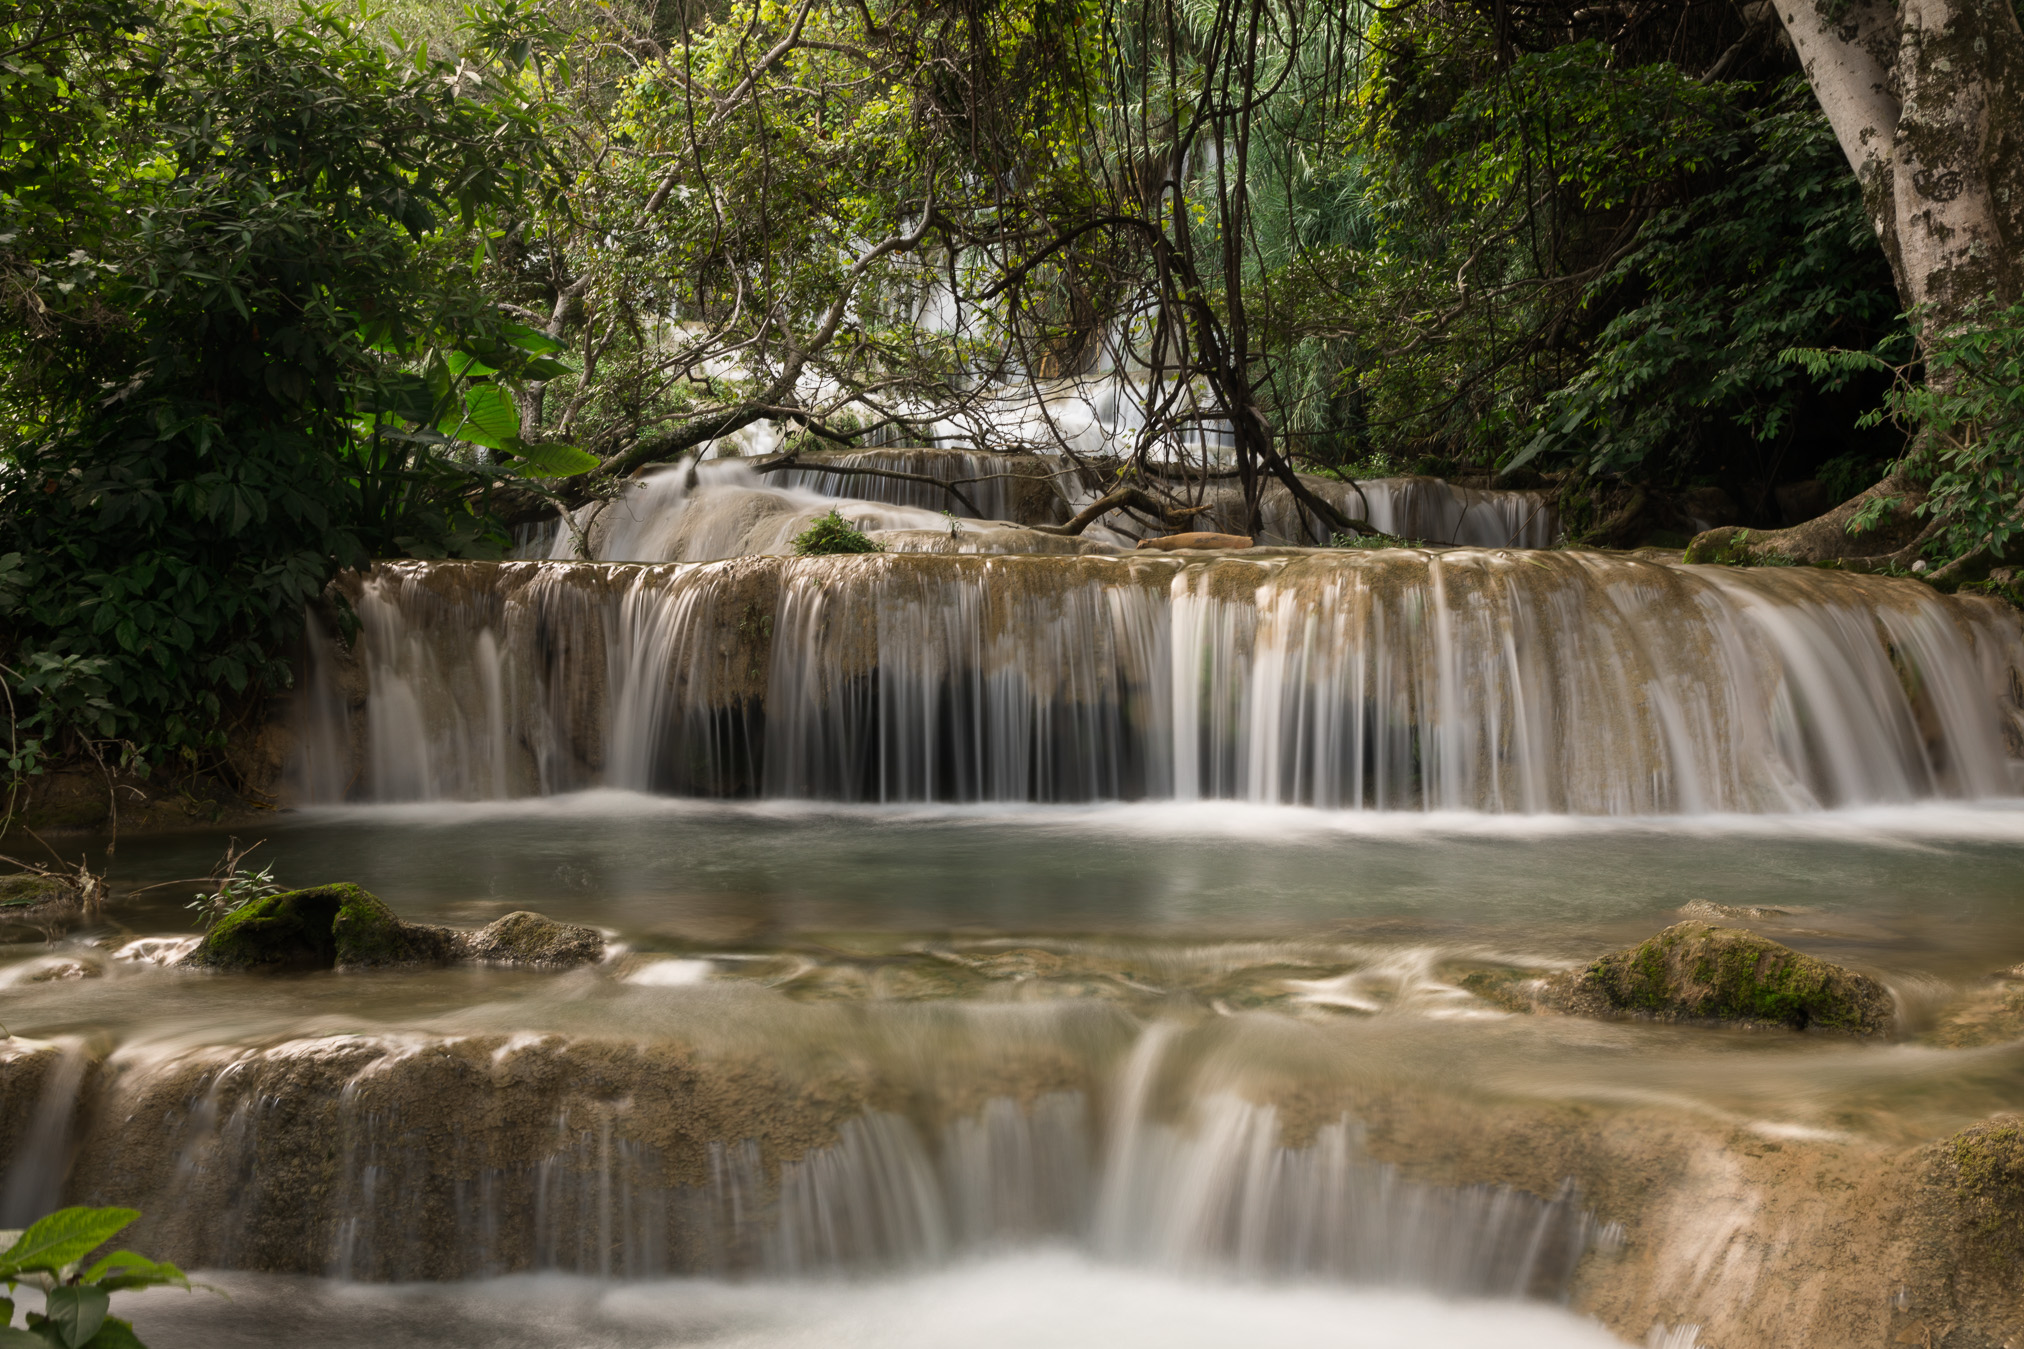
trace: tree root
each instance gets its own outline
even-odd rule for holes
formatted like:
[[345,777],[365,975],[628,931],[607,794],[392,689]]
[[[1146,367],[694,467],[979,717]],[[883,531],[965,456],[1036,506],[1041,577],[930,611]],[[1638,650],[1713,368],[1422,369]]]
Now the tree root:
[[[1706,530],[1690,541],[1684,557],[1687,563],[1724,563],[1733,565],[1837,563],[1850,570],[1877,570],[1908,566],[1939,529],[1939,522],[1921,521],[1914,508],[1925,500],[1925,490],[1900,470],[1818,517],[1783,529],[1759,531],[1727,526]],[[1890,502],[1876,525],[1858,534],[1850,534],[1847,523],[1877,498]]]
[[1177,507],[1161,501],[1140,488],[1126,485],[1112,489],[1079,512],[1064,525],[1034,525],[1026,527],[1045,533],[1070,537],[1079,536],[1091,523],[1116,510],[1129,509],[1151,514],[1169,529],[1178,529],[1192,522],[1195,516],[1208,512],[1213,508],[1208,505]]

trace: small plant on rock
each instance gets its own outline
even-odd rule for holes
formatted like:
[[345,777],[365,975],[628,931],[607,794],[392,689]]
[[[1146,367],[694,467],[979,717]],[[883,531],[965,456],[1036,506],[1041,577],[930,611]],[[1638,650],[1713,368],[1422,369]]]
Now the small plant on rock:
[[195,912],[197,925],[208,930],[222,920],[253,902],[284,892],[288,888],[273,878],[271,864],[256,872],[241,870],[241,863],[261,842],[242,849],[238,848],[236,839],[232,839],[215,878],[217,887],[208,893],[200,892],[184,907]]
[[835,508],[815,520],[808,529],[794,539],[793,544],[797,556],[815,556],[885,552],[883,545],[872,539],[851,522],[844,519]]

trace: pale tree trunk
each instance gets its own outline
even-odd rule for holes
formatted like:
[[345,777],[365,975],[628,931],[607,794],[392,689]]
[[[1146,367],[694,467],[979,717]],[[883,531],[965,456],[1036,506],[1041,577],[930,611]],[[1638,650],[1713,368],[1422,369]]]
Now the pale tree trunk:
[[[1869,217],[1890,263],[1901,300],[1928,340],[1956,327],[1980,302],[2015,303],[2024,289],[2024,31],[2009,0],[1772,0],[1861,188]],[[1911,475],[1899,472],[1813,522],[1749,537],[1748,548],[1809,560],[1884,556],[1907,562],[1926,532],[1911,508],[1921,495]],[[1842,526],[1869,498],[1886,495],[1897,504],[1876,529],[1852,537]],[[1723,529],[1696,538],[1689,556],[1735,555],[1737,531]]]
[[1979,299],[2016,300],[2024,247],[2024,34],[2010,0],[1852,0],[1776,0],[1778,14],[1799,53],[1815,93],[1862,187],[1865,202],[1907,308],[1920,311],[1922,331],[1931,335],[1949,328]]

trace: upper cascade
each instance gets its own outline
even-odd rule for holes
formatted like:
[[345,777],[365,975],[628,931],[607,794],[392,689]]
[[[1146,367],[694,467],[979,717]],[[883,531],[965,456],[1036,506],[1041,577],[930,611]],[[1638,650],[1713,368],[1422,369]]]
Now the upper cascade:
[[673,564],[390,562],[345,582],[361,628],[349,649],[317,630],[300,701],[291,788],[299,802],[501,799],[602,786],[658,793],[890,802],[1073,802],[1140,799],[1227,799],[1345,809],[1623,815],[1775,811],[2016,794],[2024,775],[2024,630],[2008,607],[1907,582],[1808,569],[1689,567],[1587,553],[1396,549],[1128,557],[905,554]]
[[[1168,532],[1164,524],[1126,512],[1114,512],[1071,539],[1032,528],[1060,525],[1100,495],[1092,478],[1047,456],[952,449],[895,447],[851,452],[810,454],[763,474],[756,459],[710,458],[690,469],[667,468],[630,481],[620,497],[579,508],[565,525],[558,520],[526,532],[518,556],[646,562],[710,561],[754,555],[790,556],[794,539],[819,516],[838,509],[892,551],[1003,553],[1128,551],[1142,538]],[[1435,478],[1401,477],[1355,482],[1304,476],[1306,486],[1341,511],[1385,534],[1439,545],[1539,548],[1551,545],[1560,525],[1548,492],[1463,488]],[[1269,480],[1260,489],[1259,543],[1298,546],[1329,542],[1330,526],[1297,504],[1283,485]],[[1232,476],[1172,481],[1174,500],[1203,507],[1199,528],[1253,536],[1241,487]]]

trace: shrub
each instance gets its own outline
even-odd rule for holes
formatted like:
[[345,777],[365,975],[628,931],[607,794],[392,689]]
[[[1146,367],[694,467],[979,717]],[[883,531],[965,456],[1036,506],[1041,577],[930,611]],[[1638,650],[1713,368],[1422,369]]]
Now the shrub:
[[883,546],[869,537],[854,524],[842,518],[838,510],[832,509],[829,513],[815,520],[808,529],[794,539],[793,544],[797,556],[814,556],[875,553],[885,551]]

